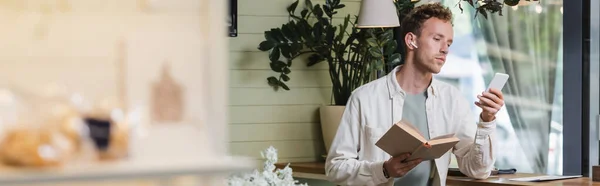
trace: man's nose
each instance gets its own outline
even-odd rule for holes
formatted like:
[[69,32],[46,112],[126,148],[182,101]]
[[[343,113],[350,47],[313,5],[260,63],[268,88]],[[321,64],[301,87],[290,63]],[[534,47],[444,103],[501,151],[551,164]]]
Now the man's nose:
[[441,53],[444,54],[448,54],[449,47],[447,45],[443,45],[440,50]]
[[449,46],[447,42],[441,42],[441,44],[440,53],[444,54],[448,54],[449,48]]

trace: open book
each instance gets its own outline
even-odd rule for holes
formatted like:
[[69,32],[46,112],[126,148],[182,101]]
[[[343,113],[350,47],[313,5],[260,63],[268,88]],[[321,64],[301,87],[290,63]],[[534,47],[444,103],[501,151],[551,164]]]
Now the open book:
[[459,139],[452,134],[445,135],[436,137],[427,141],[420,131],[407,121],[403,120],[398,123],[393,125],[376,143],[377,146],[393,157],[405,153],[411,153],[411,156],[406,160],[411,160],[421,158],[423,161],[437,159],[454,147],[455,144],[459,142]]

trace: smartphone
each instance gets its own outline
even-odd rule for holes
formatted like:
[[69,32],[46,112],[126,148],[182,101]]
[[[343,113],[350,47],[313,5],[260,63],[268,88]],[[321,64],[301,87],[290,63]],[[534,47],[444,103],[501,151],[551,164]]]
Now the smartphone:
[[500,73],[496,73],[494,76],[494,77],[490,83],[489,84],[486,90],[488,93],[490,88],[494,88],[499,90],[503,90],[502,89],[506,83],[509,77],[509,75],[508,74]]

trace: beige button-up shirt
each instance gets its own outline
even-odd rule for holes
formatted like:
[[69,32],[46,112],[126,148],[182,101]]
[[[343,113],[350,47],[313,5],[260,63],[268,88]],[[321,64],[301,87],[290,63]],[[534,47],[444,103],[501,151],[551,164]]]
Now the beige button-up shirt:
[[[326,174],[329,180],[335,183],[343,185],[393,185],[393,178],[385,178],[383,171],[383,163],[391,157],[375,145],[376,141],[395,123],[399,122],[402,118],[404,98],[406,93],[401,88],[396,79],[396,71],[401,67],[397,67],[386,76],[362,86],[355,90],[348,101],[335,137],[331,145],[326,162]],[[451,158],[451,152],[455,155],[461,172],[473,178],[482,179],[489,177],[495,161],[493,152],[496,122],[476,122],[470,109],[470,102],[466,100],[458,89],[446,83],[434,79],[427,89],[426,112],[430,138],[452,133],[461,140],[452,150],[435,160],[438,173],[434,180],[434,185],[445,186],[448,168]],[[397,145],[402,145],[400,141]]]

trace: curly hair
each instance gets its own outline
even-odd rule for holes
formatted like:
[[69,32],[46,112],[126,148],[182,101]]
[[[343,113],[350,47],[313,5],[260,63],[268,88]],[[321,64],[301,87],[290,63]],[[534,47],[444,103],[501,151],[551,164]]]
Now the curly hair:
[[402,41],[407,33],[411,32],[419,36],[423,23],[430,18],[437,18],[441,20],[448,21],[452,22],[453,17],[450,9],[444,6],[441,3],[438,2],[434,3],[430,3],[422,5],[416,7],[407,14],[401,23],[401,35]]

